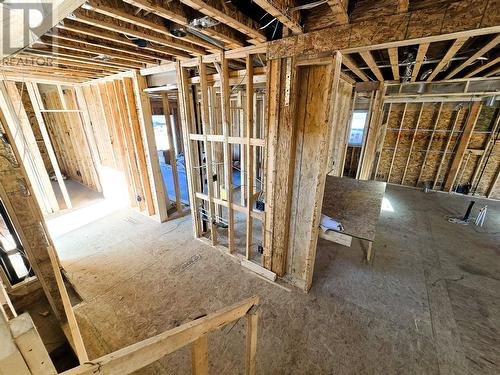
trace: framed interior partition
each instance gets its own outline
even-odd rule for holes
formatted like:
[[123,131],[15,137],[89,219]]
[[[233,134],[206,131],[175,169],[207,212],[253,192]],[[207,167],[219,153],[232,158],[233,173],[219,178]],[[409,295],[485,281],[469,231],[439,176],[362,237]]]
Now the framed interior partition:
[[188,185],[195,237],[204,239],[214,246],[222,247],[232,254],[261,265],[263,223],[265,206],[264,202],[265,106],[265,56],[259,51],[250,50],[231,55],[212,55],[177,63],[177,76],[179,100],[179,109],[182,125]]

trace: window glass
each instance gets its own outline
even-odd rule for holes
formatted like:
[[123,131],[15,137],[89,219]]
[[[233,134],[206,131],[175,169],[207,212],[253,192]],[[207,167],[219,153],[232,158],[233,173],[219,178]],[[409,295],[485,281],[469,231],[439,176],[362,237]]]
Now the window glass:
[[366,111],[354,111],[353,113],[351,125],[351,129],[349,137],[349,146],[361,146],[363,142],[366,120],[368,112]]

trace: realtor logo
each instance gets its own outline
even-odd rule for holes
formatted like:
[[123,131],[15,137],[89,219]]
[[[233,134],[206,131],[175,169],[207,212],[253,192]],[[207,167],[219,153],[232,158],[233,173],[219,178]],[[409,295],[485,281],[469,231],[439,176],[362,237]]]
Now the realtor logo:
[[52,20],[53,13],[52,8],[52,2],[46,1],[37,2],[0,0],[0,15],[1,19],[0,36],[2,43],[2,59],[14,53],[31,44],[35,41],[53,25]]

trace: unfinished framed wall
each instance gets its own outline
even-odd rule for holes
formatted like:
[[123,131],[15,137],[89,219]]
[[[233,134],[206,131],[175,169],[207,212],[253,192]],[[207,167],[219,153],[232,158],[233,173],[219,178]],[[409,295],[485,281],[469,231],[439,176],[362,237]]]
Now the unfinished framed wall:
[[[213,55],[176,64],[180,115],[183,128],[183,135],[190,200],[193,219],[193,230],[196,238],[206,238],[214,246],[221,246],[231,253],[261,265],[261,255],[258,250],[262,243],[263,199],[264,189],[263,185],[266,124],[263,116],[266,96],[263,62],[262,49],[251,48],[232,55]],[[238,66],[238,59],[245,62],[244,69],[230,71],[229,64]]]
[[[373,166],[373,177],[378,180],[396,184],[421,188],[426,187],[450,192],[455,191],[491,197],[499,197],[499,188],[495,186],[498,178],[500,152],[498,148],[500,108],[498,101],[492,100],[495,90],[491,88],[499,84],[497,80],[434,83],[434,94],[420,95],[411,93],[416,88],[411,86],[389,85],[385,98],[384,111],[385,134],[380,141],[379,150]],[[440,87],[448,89],[448,93],[439,93]],[[483,87],[489,87],[491,96]]]

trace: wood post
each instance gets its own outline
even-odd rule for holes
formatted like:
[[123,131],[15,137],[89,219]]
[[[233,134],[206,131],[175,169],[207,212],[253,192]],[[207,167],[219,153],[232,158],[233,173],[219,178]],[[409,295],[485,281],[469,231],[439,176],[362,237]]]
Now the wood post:
[[257,343],[258,321],[259,315],[258,311],[256,311],[247,313],[246,318],[247,329],[246,330],[246,342],[245,365],[245,375],[255,375],[256,371],[256,361]]
[[254,202],[254,149],[250,142],[250,138],[253,138],[254,118],[254,99],[253,76],[253,59],[251,54],[246,57],[246,72],[247,76],[246,81],[246,146],[246,178],[245,182],[246,186],[246,205],[247,209],[246,236],[246,257],[249,261],[251,257],[251,250],[253,238],[253,222],[251,214]]
[[163,179],[160,168],[153,127],[150,100],[147,94],[143,91],[147,86],[146,78],[140,75],[136,72],[134,75],[134,89],[138,107],[139,118],[144,136],[144,141],[146,145],[145,151],[150,164],[148,168],[154,184],[151,189],[156,202],[157,209],[160,222],[165,222],[168,218],[167,210],[170,205],[170,201],[166,193]]
[[444,190],[450,192],[452,189],[454,184],[467,149],[473,131],[481,110],[482,106],[481,102],[473,102],[465,125],[463,129],[461,137],[449,170],[447,178],[444,185]]
[[192,355],[192,375],[208,375],[208,337],[206,333],[193,342],[191,351]]
[[47,248],[48,253],[59,291],[68,323],[71,335],[78,359],[81,365],[89,360],[74,312],[69,297],[59,266],[59,261],[53,247],[49,245]]
[[[204,144],[206,164],[208,198],[209,198],[208,205],[208,224],[210,228],[212,245],[217,245],[217,228],[215,224],[215,207],[213,201],[214,193],[213,189],[214,185],[213,181],[214,177],[213,172],[212,149],[212,142],[207,140],[205,136]],[[202,62],[202,58],[200,56],[198,65],[199,67],[201,99],[201,116],[202,130],[204,135],[210,135],[210,123],[208,99],[208,91],[206,65]]]
[[134,94],[133,79],[128,77],[124,77],[123,80],[125,98],[128,116],[132,131],[134,147],[137,157],[138,166],[143,194],[142,198],[145,200],[146,211],[148,215],[153,215],[155,211],[150,182],[146,160],[146,156],[143,143],[138,115],[138,110]]
[[172,170],[173,179],[176,199],[176,206],[178,213],[182,213],[182,207],[178,175],[176,160],[176,155],[175,150],[174,139],[172,129],[173,125],[171,119],[169,102],[167,93],[164,93],[162,96],[163,109],[166,122],[167,133],[167,137],[169,144],[169,157]]

